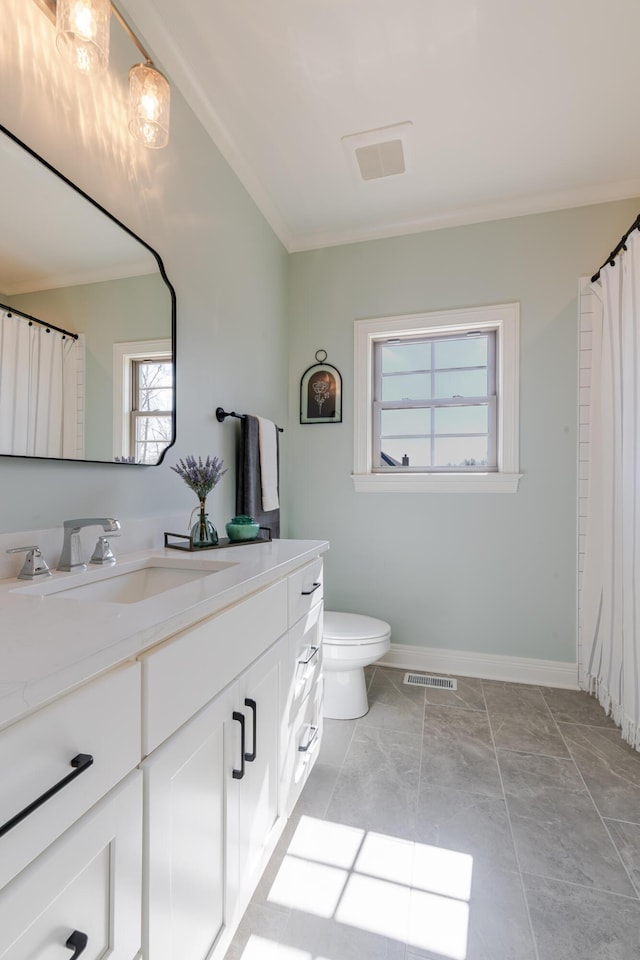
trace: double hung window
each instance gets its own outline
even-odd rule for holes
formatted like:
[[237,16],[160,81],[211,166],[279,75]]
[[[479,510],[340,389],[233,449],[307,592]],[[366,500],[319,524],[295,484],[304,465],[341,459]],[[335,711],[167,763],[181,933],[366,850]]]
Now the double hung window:
[[156,464],[159,460],[162,453],[171,442],[173,429],[173,368],[171,355],[161,358],[132,360],[131,382],[132,388],[131,409],[130,454],[137,463]]
[[520,476],[518,472],[518,307],[517,303],[408,316],[355,321],[355,377],[354,484],[357,492],[415,492],[433,490],[445,492],[516,492]]
[[373,404],[374,470],[393,471],[402,468],[413,471],[447,471],[484,472],[497,470],[496,336],[494,330],[445,335],[422,335],[417,338],[391,338],[374,343],[374,395]]
[[114,343],[113,362],[114,403],[113,414],[113,442],[115,458],[143,464],[155,464],[161,461],[163,454],[174,440],[175,398],[174,367],[172,340],[157,340],[121,342]]

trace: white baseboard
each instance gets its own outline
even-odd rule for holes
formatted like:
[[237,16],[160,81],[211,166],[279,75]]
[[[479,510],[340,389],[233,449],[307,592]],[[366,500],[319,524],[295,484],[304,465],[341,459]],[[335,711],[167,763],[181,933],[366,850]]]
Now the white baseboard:
[[410,670],[530,684],[571,689],[578,689],[578,669],[576,663],[543,660],[438,648],[421,647],[392,643],[389,653],[378,662],[382,665]]

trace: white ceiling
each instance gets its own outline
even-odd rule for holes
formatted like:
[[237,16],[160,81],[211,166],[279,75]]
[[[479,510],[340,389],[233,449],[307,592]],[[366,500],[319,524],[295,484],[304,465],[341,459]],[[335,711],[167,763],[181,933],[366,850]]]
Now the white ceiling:
[[[640,195],[640,0],[474,0],[187,0],[125,0],[124,8],[173,82],[177,85],[289,251]],[[341,141],[344,136],[410,121],[406,174],[364,182],[355,176],[353,161]]]

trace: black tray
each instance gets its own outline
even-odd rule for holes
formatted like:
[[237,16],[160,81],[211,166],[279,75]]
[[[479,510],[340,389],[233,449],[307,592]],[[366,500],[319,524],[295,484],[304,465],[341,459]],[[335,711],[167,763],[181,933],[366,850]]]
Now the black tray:
[[[251,540],[232,541],[227,538],[220,539],[218,543],[204,546],[198,546],[194,545],[192,536],[188,534],[181,534],[166,532],[164,534],[164,547],[189,552],[196,552],[268,542],[272,541],[271,528],[267,527],[260,527],[257,537]],[[172,537],[178,538],[181,542],[179,543],[171,543],[168,538]]]

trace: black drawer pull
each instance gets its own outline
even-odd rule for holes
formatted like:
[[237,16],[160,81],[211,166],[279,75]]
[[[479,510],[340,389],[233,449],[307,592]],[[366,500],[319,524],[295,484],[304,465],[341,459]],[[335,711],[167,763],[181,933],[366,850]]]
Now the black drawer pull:
[[303,590],[301,593],[302,596],[309,596],[322,586],[321,582],[313,582],[311,589],[307,590]]
[[315,725],[309,725],[309,731],[310,735],[308,740],[306,744],[298,747],[299,752],[307,752],[310,748],[316,739],[318,735],[319,731],[319,726]]
[[251,753],[247,752],[244,753],[244,759],[248,762],[254,762],[256,759],[256,748],[257,726],[257,705],[255,700],[246,697],[243,703],[253,711],[253,749]]
[[317,655],[319,650],[319,646],[315,646],[311,645],[310,648],[310,652],[309,656],[305,659],[299,659],[298,662],[299,665],[306,665]]
[[70,960],[76,960],[82,953],[86,947],[89,939],[85,933],[76,930],[70,935],[65,944],[65,947],[74,951],[74,952]]
[[242,779],[245,774],[245,715],[235,710],[232,715],[233,719],[241,724],[241,765],[239,770],[233,769],[232,775],[234,779]]
[[63,788],[87,769],[93,764],[93,756],[86,754],[79,754],[71,760],[71,766],[75,768],[71,773],[66,776],[31,803],[20,812],[0,827],[0,838],[46,802]]

